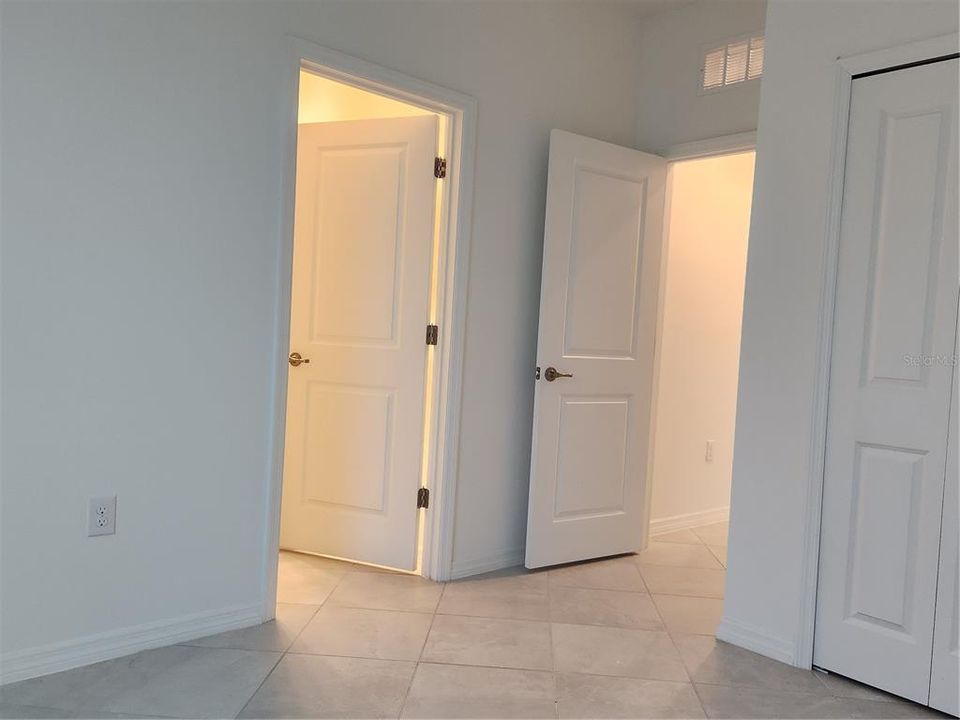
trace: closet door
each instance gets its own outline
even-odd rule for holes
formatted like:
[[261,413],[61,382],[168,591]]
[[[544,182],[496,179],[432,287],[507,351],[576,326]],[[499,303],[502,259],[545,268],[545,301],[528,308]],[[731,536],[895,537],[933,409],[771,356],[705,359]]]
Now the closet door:
[[957,183],[956,153],[958,61],[952,60],[857,79],[853,81],[841,226],[840,255],[829,402],[814,665],[923,703],[928,701],[951,395],[958,292]]
[[955,715],[960,714],[960,689],[958,681],[960,674],[960,620],[958,616],[958,584],[960,557],[960,524],[958,520],[958,476],[960,472],[958,465],[958,383],[957,365],[954,363],[954,379],[953,402],[944,498],[940,559],[929,704],[942,711]]

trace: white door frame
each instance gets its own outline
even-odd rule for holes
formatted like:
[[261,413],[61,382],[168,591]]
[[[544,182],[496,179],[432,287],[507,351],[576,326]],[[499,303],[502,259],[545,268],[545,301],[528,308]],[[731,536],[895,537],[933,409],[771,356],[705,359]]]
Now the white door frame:
[[[649,451],[647,465],[647,476],[651,480],[646,484],[645,521],[649,534],[653,486],[655,481],[653,471],[656,448],[657,412],[660,385],[667,277],[670,237],[670,223],[672,196],[673,166],[678,162],[697,159],[737,154],[756,151],[756,130],[741,133],[726,135],[670,146],[663,155],[667,162],[666,193],[660,255],[654,361],[650,413]],[[700,521],[718,521],[724,518],[706,514]],[[663,531],[680,529],[681,525],[659,528]]]
[[814,390],[814,409],[804,518],[801,568],[799,631],[793,665],[808,669],[812,667],[816,611],[821,517],[827,433],[827,420],[835,304],[838,275],[840,231],[846,152],[852,84],[855,77],[878,71],[890,71],[906,66],[942,59],[957,53],[960,35],[956,33],[842,58],[837,60],[826,236],[821,272],[821,297],[817,333],[816,376]]
[[275,616],[285,425],[294,225],[299,78],[301,69],[435,112],[441,117],[441,138],[448,161],[446,183],[440,196],[436,281],[431,305],[440,329],[437,351],[427,363],[427,448],[423,478],[431,493],[429,509],[424,513],[418,540],[418,573],[435,580],[447,580],[451,569],[455,490],[459,436],[462,368],[466,307],[477,116],[476,99],[289,35],[286,62],[284,66],[285,150],[283,169],[283,208],[277,289],[270,474],[266,506],[266,533],[263,562],[263,619]]

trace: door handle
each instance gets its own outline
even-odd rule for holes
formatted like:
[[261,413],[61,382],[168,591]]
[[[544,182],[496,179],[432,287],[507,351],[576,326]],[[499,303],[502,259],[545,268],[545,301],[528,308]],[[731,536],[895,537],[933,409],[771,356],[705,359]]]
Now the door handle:
[[555,368],[551,366],[546,369],[544,373],[544,377],[548,382],[552,382],[560,378],[573,378],[573,373],[564,373],[560,372]]
[[302,364],[310,363],[310,358],[303,358],[300,353],[295,352],[289,354],[288,361],[291,366],[296,367]]

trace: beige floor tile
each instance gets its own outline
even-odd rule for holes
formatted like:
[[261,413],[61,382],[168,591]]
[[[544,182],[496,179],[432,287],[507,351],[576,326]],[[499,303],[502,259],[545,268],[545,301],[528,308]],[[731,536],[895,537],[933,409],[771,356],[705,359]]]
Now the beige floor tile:
[[446,584],[437,611],[444,614],[538,620],[547,620],[549,616],[549,586],[547,572],[532,573],[521,569],[512,569]]
[[642,592],[647,591],[632,555],[604,560],[590,561],[556,568],[549,571],[549,582],[555,586],[571,586]]
[[278,603],[275,620],[255,626],[213,635],[182,643],[190,646],[283,652],[287,650],[293,641],[317,611],[318,606],[297,604]]
[[348,564],[340,562],[303,554],[284,551],[280,553],[278,572],[278,602],[317,605],[321,605],[329,596],[340,581],[348,572]]
[[729,529],[729,523],[725,521],[705,525],[693,528],[693,532],[699,537],[704,544],[718,546],[726,546]]
[[545,670],[552,669],[550,627],[548,623],[519,620],[437,615],[429,634],[422,656],[424,662]]
[[288,654],[282,660],[243,710],[239,717],[252,718],[375,718],[398,717],[416,665],[411,662]]
[[728,553],[726,545],[708,545],[709,549],[723,566],[725,569],[727,566],[727,557]]
[[575,624],[613,626],[637,628],[651,630],[662,630],[664,626],[649,594],[643,593],[587,588],[552,586],[550,593],[550,619],[555,622]]
[[351,608],[328,605],[321,608],[290,648],[290,652],[397,660],[410,660],[415,661],[419,658],[433,618],[432,614]]
[[654,535],[651,536],[651,541],[662,542],[668,542],[699,545],[703,544],[698,535],[688,528]]
[[559,692],[559,718],[703,718],[704,714],[692,684],[686,683],[618,677],[604,677],[592,675],[561,674],[558,678]]
[[418,667],[401,716],[405,718],[555,718],[555,676],[549,672],[496,668],[421,663]]
[[697,634],[713,636],[722,617],[723,601],[719,599],[668,595],[653,595],[653,601],[668,631],[672,633],[680,633]]
[[843,717],[844,713],[839,700],[830,696],[740,687],[732,687],[696,684],[696,690],[708,718],[732,718],[741,719],[764,718],[830,718]]
[[662,566],[713,569],[723,569],[723,566],[711,550],[703,545],[698,545],[669,542],[659,542],[651,540],[647,548],[636,555],[636,561],[641,565]]
[[708,569],[641,565],[640,572],[650,593],[704,597],[722,598],[724,594],[725,571]]
[[101,712],[176,717],[231,717],[236,715],[280,658],[280,654],[230,649],[205,648],[174,645],[44,677],[4,686],[2,696],[3,703],[73,710],[80,716],[94,716]]
[[674,635],[674,640],[692,680],[696,683],[761,688],[785,692],[799,692],[824,696],[829,694],[823,684],[814,677],[814,673],[787,665],[735,646],[718,641],[712,637],[697,635]]
[[688,677],[681,660],[668,634],[661,631],[655,631],[552,623],[555,666],[557,671],[577,673],[631,677],[656,680],[687,681]]
[[368,572],[370,573],[354,573],[346,575],[329,598],[330,604],[353,607],[431,613],[435,611],[443,588],[442,584],[432,582],[415,576]]

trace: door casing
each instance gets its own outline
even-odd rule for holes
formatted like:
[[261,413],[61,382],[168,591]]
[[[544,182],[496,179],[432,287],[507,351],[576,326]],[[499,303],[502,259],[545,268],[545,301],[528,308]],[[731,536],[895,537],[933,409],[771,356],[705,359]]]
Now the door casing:
[[474,98],[324,47],[304,39],[288,35],[287,60],[284,66],[285,150],[283,166],[283,214],[281,219],[275,335],[273,345],[272,421],[269,477],[265,503],[266,535],[263,542],[262,575],[263,621],[275,618],[285,426],[295,199],[299,74],[302,70],[430,110],[441,117],[441,146],[448,161],[446,179],[437,209],[438,241],[435,280],[431,308],[432,318],[440,328],[437,350],[428,361],[427,385],[432,389],[428,398],[423,477],[430,492],[430,506],[424,513],[418,541],[418,573],[433,580],[448,580],[452,562],[454,506],[459,429],[465,319],[478,103]]

